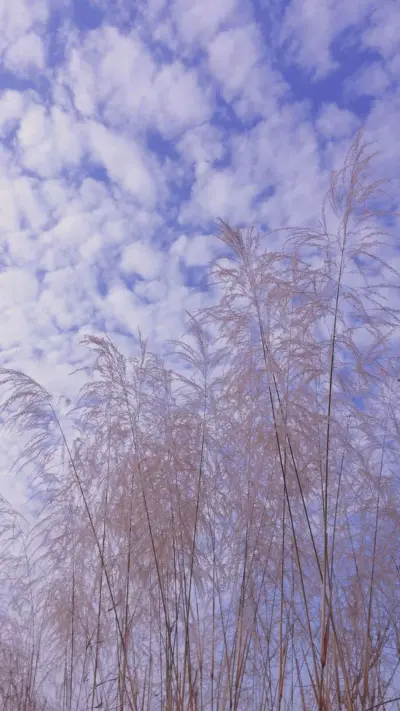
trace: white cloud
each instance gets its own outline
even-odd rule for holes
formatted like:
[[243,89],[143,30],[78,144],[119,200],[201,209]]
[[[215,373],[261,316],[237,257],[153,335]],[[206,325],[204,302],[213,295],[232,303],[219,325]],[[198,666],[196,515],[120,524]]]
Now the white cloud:
[[286,56],[286,60],[294,60],[302,67],[312,73],[315,79],[324,76],[339,67],[332,54],[332,41],[344,30],[359,23],[368,18],[374,5],[373,0],[360,0],[354,3],[350,3],[345,0],[292,0],[286,10],[280,34],[280,41],[283,46]]
[[94,310],[98,302],[94,291],[93,277],[84,268],[82,264],[73,265],[67,263],[60,266],[54,264],[44,277],[42,288],[37,307],[40,312],[47,317],[48,322],[53,319],[58,328],[64,330],[83,326],[91,322],[94,314]]
[[1,0],[0,5],[0,52],[2,52],[20,39],[34,27],[43,27],[48,18],[48,4],[46,0],[14,0],[11,3],[6,0]]
[[218,245],[218,241],[214,235],[210,234],[201,234],[188,237],[183,236],[179,239],[182,245],[180,252],[188,267],[195,266],[207,266],[215,255]]
[[247,183],[242,175],[229,168],[224,170],[205,170],[197,179],[193,189],[190,203],[181,211],[181,221],[189,222],[194,218],[213,220],[219,218],[241,223],[247,220],[251,210],[252,199],[256,196],[258,189],[254,183]]
[[20,216],[17,204],[14,197],[10,183],[8,181],[0,179],[0,203],[1,207],[0,214],[0,234],[7,235],[20,229]]
[[192,43],[197,41],[206,42],[215,34],[221,25],[231,19],[237,6],[237,0],[219,0],[219,2],[214,2],[211,0],[193,0],[189,3],[184,0],[175,0],[172,7],[172,11],[174,19],[177,25],[180,37],[187,43]]
[[40,197],[46,205],[46,208],[51,215],[53,219],[57,220],[63,217],[69,211],[76,200],[76,189],[74,185],[69,183],[66,179],[58,176],[42,180],[40,184]]
[[179,282],[178,273],[174,271],[175,285],[170,285],[165,298],[157,304],[157,310],[153,306],[152,317],[152,339],[158,347],[165,347],[166,343],[177,334],[182,335],[184,331],[186,318],[184,309],[192,313],[201,306],[202,300],[201,296]]
[[48,215],[46,210],[39,200],[38,191],[38,184],[36,180],[28,178],[24,175],[12,182],[13,192],[19,208],[20,214],[31,230],[38,231],[44,227],[48,219]]
[[94,67],[88,60],[87,62],[77,48],[73,48],[70,55],[68,66],[63,68],[60,73],[59,79],[62,87],[65,83],[71,91],[76,109],[85,116],[92,116],[96,111],[95,74]]
[[22,115],[24,102],[23,95],[19,92],[12,90],[7,90],[2,96],[0,100],[0,133],[3,135],[18,122]]
[[19,133],[19,140],[23,149],[29,149],[32,145],[35,145],[45,139],[47,126],[46,119],[46,112],[43,106],[37,104],[32,106],[24,117]]
[[129,132],[141,132],[151,126],[167,136],[180,133],[190,126],[203,123],[210,117],[211,107],[210,92],[200,85],[196,71],[185,67],[181,61],[177,60],[160,66],[136,33],[122,35],[115,28],[107,27],[90,33],[83,45],[72,48],[67,68],[60,73],[59,82],[68,86],[72,93],[77,110],[87,116],[93,116],[101,104],[106,122],[110,125]]
[[390,178],[390,184],[386,185],[386,190],[392,195],[395,205],[397,205],[400,186],[400,178],[398,169],[399,159],[399,121],[400,103],[399,92],[395,90],[376,100],[366,122],[366,136],[369,140],[374,141],[374,149],[378,152],[374,162],[376,174],[380,177],[386,179]]
[[48,111],[43,105],[32,103],[23,118],[18,133],[18,139],[21,152],[21,159],[25,167],[44,177],[50,177],[59,173],[62,168],[79,164],[83,153],[83,143],[84,137],[82,125],[75,121],[74,117],[55,106]]
[[37,34],[30,32],[18,39],[16,43],[12,45],[6,54],[5,61],[6,66],[12,71],[17,74],[25,74],[31,71],[44,69],[45,63],[45,52],[42,40]]
[[211,70],[222,84],[228,100],[232,98],[245,87],[246,80],[251,69],[260,60],[260,52],[259,31],[255,25],[244,27],[231,28],[220,33],[214,38],[209,47],[209,60]]
[[222,131],[208,124],[187,131],[180,140],[177,147],[180,153],[180,159],[182,163],[194,168],[196,177],[198,177],[206,171],[214,162],[222,159],[227,149],[227,145],[224,141],[224,135]]
[[231,102],[237,114],[241,118],[250,117],[254,114],[267,115],[278,108],[275,101],[288,89],[282,77],[271,67],[265,49],[262,45],[259,27],[253,23],[245,26],[230,28],[219,33],[210,44],[209,51],[209,66],[212,73],[220,83],[223,96],[227,102]]
[[384,57],[395,55],[398,51],[400,46],[399,28],[400,24],[400,8],[397,0],[388,0],[387,2],[374,6],[369,17],[369,26],[363,34],[363,41],[365,45],[378,51]]
[[89,33],[85,41],[72,48],[67,65],[60,74],[60,81],[66,83],[72,91],[76,108],[86,115],[93,115],[96,110],[98,102],[107,101],[106,113],[112,120],[112,114],[117,119],[144,109],[148,99],[146,93],[151,84],[156,70],[156,66],[150,54],[137,35],[131,33],[125,36],[119,33],[116,28],[106,27]]
[[157,192],[155,170],[156,172],[156,161],[147,161],[143,150],[137,142],[129,140],[108,129],[98,122],[90,122],[87,126],[89,145],[93,159],[102,164],[106,170],[111,180],[115,181],[120,184],[123,189],[136,197],[145,204],[154,205]]
[[399,82],[400,78],[400,54],[398,54],[391,58],[391,59],[388,63],[387,67],[393,81]]
[[135,293],[140,297],[156,304],[165,299],[167,294],[167,287],[164,281],[158,280],[154,280],[152,281],[142,281],[135,285]]
[[122,253],[121,262],[122,271],[135,273],[145,279],[154,279],[159,275],[164,258],[162,252],[156,250],[149,245],[141,242],[135,242],[125,247]]
[[103,303],[103,308],[105,316],[112,320],[108,322],[111,327],[122,327],[127,331],[137,336],[139,328],[144,338],[148,338],[151,332],[153,323],[152,318],[152,306],[144,306],[139,303],[134,293],[127,289],[122,282],[116,282],[110,289],[108,294]]
[[[287,106],[257,123],[254,128],[240,134],[233,135],[229,143],[230,157],[230,167],[218,170],[209,165],[196,178],[189,203],[182,209],[181,221],[195,220],[197,224],[205,219],[214,221],[218,217],[243,224],[256,220],[267,221],[274,228],[288,223],[297,225],[316,218],[316,205],[327,187],[328,174],[320,165],[318,151],[317,137],[311,124],[306,121],[307,106]],[[256,205],[253,201],[261,195]],[[273,188],[273,195],[268,194]]]
[[350,137],[354,132],[358,126],[358,122],[356,116],[351,111],[339,108],[336,104],[331,103],[323,105],[319,114],[316,124],[318,129],[324,137],[331,138],[337,138]]
[[168,136],[183,132],[186,128],[202,124],[212,116],[211,104],[205,90],[200,87],[195,70],[186,70],[179,61],[161,68],[156,77],[153,90],[157,98],[152,108],[156,125],[162,133]]
[[363,67],[346,82],[346,91],[350,94],[373,96],[377,96],[381,95],[387,90],[391,83],[391,78],[384,63],[380,61],[375,61]]
[[[35,255],[34,244],[30,235],[30,230],[12,231],[7,230],[6,241],[10,262],[16,266],[21,267],[25,267],[32,259]],[[0,226],[0,235],[2,231]]]
[[0,274],[0,309],[2,313],[6,310],[36,299],[38,291],[37,281],[34,276],[21,269],[11,267],[6,271]]

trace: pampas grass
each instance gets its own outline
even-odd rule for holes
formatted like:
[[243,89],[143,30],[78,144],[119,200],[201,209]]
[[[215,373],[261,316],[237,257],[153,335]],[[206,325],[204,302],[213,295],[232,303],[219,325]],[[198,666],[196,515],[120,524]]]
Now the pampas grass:
[[385,217],[379,209],[383,183],[370,181],[372,153],[361,132],[356,136],[340,172],[333,173],[318,228],[282,231],[280,250],[271,251],[269,236],[219,223],[219,235],[225,257],[209,265],[216,296],[215,304],[190,316],[183,341],[171,343],[175,372],[140,339],[137,356],[125,357],[108,338],[90,336],[84,341],[92,356],[92,369],[72,412],[75,432],[66,432],[50,394],[24,373],[1,369],[2,420],[24,443],[19,464],[29,469],[32,489],[40,491],[41,505],[32,525],[17,526],[15,514],[6,509],[2,518],[1,578],[11,581],[3,596],[0,647],[0,701],[4,711],[154,711],[286,711],[362,711],[395,707],[399,689],[399,452],[397,339],[399,324],[396,292],[399,276],[390,263],[390,243],[384,233]]

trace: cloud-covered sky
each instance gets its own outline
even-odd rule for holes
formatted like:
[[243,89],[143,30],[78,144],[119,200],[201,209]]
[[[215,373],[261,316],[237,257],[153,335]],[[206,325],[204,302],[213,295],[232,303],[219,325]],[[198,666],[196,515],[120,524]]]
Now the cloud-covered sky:
[[397,0],[254,0],[143,0],[0,0],[0,314],[0,362],[27,372],[56,394],[74,394],[82,381],[68,373],[85,363],[86,353],[79,343],[85,334],[104,331],[127,352],[132,347],[138,327],[154,348],[183,332],[186,309],[194,309],[207,299],[206,289],[192,290],[204,282],[206,265],[216,251],[215,220],[222,217],[235,225],[257,224],[270,228],[316,221],[330,170],[338,165],[361,121],[382,152],[376,171],[393,178],[396,191],[399,159],[400,6]]

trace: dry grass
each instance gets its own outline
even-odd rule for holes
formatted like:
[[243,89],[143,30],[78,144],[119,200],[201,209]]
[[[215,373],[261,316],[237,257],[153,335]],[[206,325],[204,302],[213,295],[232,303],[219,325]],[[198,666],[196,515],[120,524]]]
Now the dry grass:
[[8,509],[2,516],[1,576],[10,583],[4,587],[0,655],[0,704],[3,711],[125,711],[285,711],[366,711],[398,708],[400,635],[399,623],[399,494],[398,355],[396,348],[399,323],[396,296],[400,275],[382,258],[391,251],[383,233],[384,217],[376,208],[382,184],[368,181],[372,156],[360,132],[353,143],[341,171],[333,175],[318,229],[287,231],[281,252],[271,252],[267,235],[238,231],[221,222],[219,235],[227,258],[209,265],[217,296],[214,306],[190,317],[184,341],[171,344],[178,371],[173,372],[141,342],[137,358],[125,358],[107,338],[87,337],[86,344],[93,354],[93,370],[73,412],[77,429],[72,440],[66,435],[49,393],[21,372],[2,369],[3,417],[19,436],[30,436],[20,460],[31,468],[32,486],[42,499],[35,526],[27,530]]

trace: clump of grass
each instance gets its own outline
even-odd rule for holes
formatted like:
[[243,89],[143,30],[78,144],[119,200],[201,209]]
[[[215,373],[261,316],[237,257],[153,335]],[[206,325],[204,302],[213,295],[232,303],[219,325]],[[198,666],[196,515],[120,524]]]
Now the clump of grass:
[[364,711],[394,705],[399,686],[398,447],[399,443],[396,339],[400,320],[395,295],[399,275],[384,257],[391,249],[383,231],[384,217],[378,209],[382,183],[369,180],[372,153],[359,132],[340,171],[333,174],[318,228],[283,231],[280,250],[271,250],[268,236],[220,223],[219,235],[225,256],[209,266],[216,293],[216,303],[191,316],[183,340],[172,344],[174,371],[140,339],[137,356],[124,357],[108,338],[88,337],[85,342],[93,357],[93,368],[73,410],[74,434],[66,433],[50,394],[25,374],[2,368],[3,418],[26,442],[20,459],[32,472],[32,487],[40,493],[42,503],[33,527],[20,538],[7,525],[0,533],[6,537],[11,530],[12,553],[1,558],[1,575],[15,577],[13,606],[4,612],[5,628],[19,631],[1,639],[0,692],[4,710],[33,711],[37,709],[147,711],[280,711],[284,709]]

